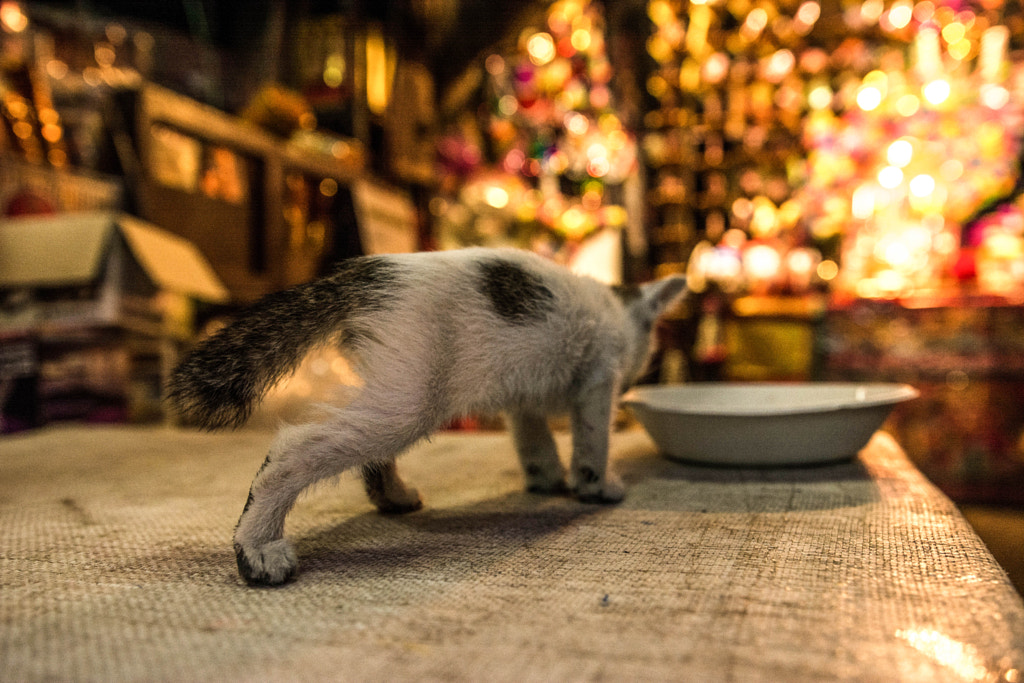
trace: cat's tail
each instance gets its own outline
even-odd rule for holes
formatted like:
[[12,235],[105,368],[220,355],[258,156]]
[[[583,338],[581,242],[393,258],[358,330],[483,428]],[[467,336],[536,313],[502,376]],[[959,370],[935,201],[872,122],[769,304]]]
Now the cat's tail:
[[397,272],[396,265],[383,257],[363,257],[345,261],[331,276],[267,296],[246,309],[230,324],[197,346],[174,371],[167,388],[168,401],[186,422],[209,429],[238,426],[244,423],[260,400],[273,385],[295,370],[307,353],[318,346],[340,336],[350,347],[373,336],[366,324],[365,314],[386,308],[394,297]]

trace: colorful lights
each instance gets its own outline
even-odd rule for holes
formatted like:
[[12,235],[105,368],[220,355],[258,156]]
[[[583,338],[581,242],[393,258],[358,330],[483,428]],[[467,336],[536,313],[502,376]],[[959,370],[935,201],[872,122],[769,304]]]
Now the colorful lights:
[[782,264],[782,257],[776,249],[766,244],[758,244],[751,247],[744,252],[742,260],[743,266],[748,275],[755,280],[768,280],[777,276]]
[[926,101],[933,105],[940,105],[944,103],[949,99],[951,92],[951,87],[949,82],[944,79],[936,79],[924,85],[922,89],[922,94]]
[[859,91],[857,95],[857,104],[863,111],[873,111],[879,106],[882,100],[882,93],[876,86],[864,86]]
[[[861,25],[869,25],[877,23],[881,18],[885,8],[883,0],[866,0],[860,6],[859,17]],[[855,25],[857,22],[848,22]]]
[[906,167],[911,161],[913,154],[913,146],[909,140],[904,138],[895,141],[887,148],[886,157],[890,165],[900,168]]
[[372,29],[367,32],[365,47],[366,63],[366,90],[367,104],[371,112],[382,116],[385,111],[389,100],[392,80],[395,63],[395,57],[386,43],[383,35],[378,29]]
[[935,192],[936,186],[935,180],[931,175],[925,174],[921,174],[912,178],[909,182],[908,187],[911,194],[917,197],[929,197]]
[[328,55],[325,59],[322,77],[324,84],[331,88],[337,88],[341,86],[344,81],[345,73],[345,60],[343,55],[339,51]]
[[986,84],[980,87],[979,94],[980,101],[988,108],[994,110],[999,110],[1004,108],[1010,103],[1011,97],[1009,90],[1002,86],[990,84]]
[[883,27],[886,23],[894,30],[899,30],[905,28],[910,22],[913,16],[913,7],[912,3],[901,0],[893,4],[883,22]]
[[[830,279],[838,289],[862,297],[898,297],[950,284],[961,252],[960,224],[986,203],[1010,189],[1021,144],[1019,121],[1024,119],[1024,82],[1010,78],[1006,27],[989,25],[990,20],[967,9],[954,9],[940,2],[897,0],[885,10],[880,3],[863,2],[857,18],[867,27],[874,23],[908,49],[879,53],[878,68],[837,90],[830,107],[811,107],[815,114],[804,135],[810,150],[806,185],[798,193],[814,235],[837,234],[842,236],[841,269]],[[1024,286],[1024,218],[1020,227],[985,228],[976,242],[982,247],[969,249],[969,258],[978,260],[978,284],[985,292],[1006,291],[1012,282],[1019,292]]]
[[902,170],[894,166],[887,166],[879,170],[877,177],[879,185],[886,189],[895,189],[903,182],[904,174]]
[[[438,244],[444,248],[474,244],[513,245],[529,248],[567,262],[597,232],[607,230],[617,244],[615,232],[630,222],[625,207],[611,202],[606,188],[624,183],[637,169],[637,144],[612,107],[611,64],[605,51],[602,9],[588,0],[557,0],[549,5],[545,23],[523,29],[513,51],[484,58],[487,96],[491,107],[487,131],[491,150],[475,145],[475,160],[468,162],[464,151],[472,145],[468,134],[446,136],[444,153],[447,171],[458,176],[451,181],[451,194],[432,205]],[[656,17],[671,6],[655,4],[650,11]],[[493,166],[484,156],[493,150]]]
[[500,186],[492,185],[485,188],[483,197],[486,204],[497,209],[502,209],[509,205],[509,194],[507,190]]
[[545,32],[539,32],[530,36],[527,40],[526,46],[530,61],[537,66],[542,66],[552,61],[556,54],[555,45],[551,35]]
[[808,103],[811,108],[817,110],[822,110],[827,108],[831,105],[833,98],[833,93],[830,87],[826,84],[818,84],[813,86],[808,94]]
[[834,261],[824,260],[816,249],[805,247],[787,248],[778,242],[770,240],[750,240],[742,230],[730,229],[722,237],[717,247],[704,240],[694,248],[687,268],[688,286],[693,291],[702,292],[713,286],[728,294],[754,293],[763,294],[784,289],[796,293],[807,292],[819,282],[826,282],[836,277],[838,268]]
[[5,31],[13,33],[19,33],[25,30],[28,26],[29,21],[27,16],[23,12],[20,4],[16,2],[6,1],[0,3],[0,25]]
[[870,185],[862,185],[856,189],[853,193],[851,201],[851,214],[853,218],[860,220],[865,220],[869,218],[874,214],[876,207],[876,191],[874,187]]
[[802,34],[809,33],[820,17],[821,9],[820,5],[813,0],[807,0],[800,5],[794,17],[795,23],[794,27],[797,32]]

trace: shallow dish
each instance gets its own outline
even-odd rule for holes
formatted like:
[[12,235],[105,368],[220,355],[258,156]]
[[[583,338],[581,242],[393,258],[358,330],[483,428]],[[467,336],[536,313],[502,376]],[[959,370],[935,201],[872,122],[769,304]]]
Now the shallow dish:
[[696,383],[692,384],[636,387],[623,397],[623,404],[630,407],[662,452],[672,458],[714,464],[752,466],[798,465],[832,462],[851,458],[863,447],[897,404],[916,398],[920,393],[909,385],[873,383]]

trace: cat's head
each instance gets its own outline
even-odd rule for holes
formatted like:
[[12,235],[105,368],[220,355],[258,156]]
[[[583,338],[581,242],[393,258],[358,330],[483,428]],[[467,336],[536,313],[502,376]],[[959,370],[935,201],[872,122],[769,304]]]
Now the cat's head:
[[680,275],[673,275],[639,286],[616,287],[615,290],[625,305],[632,328],[631,332],[634,339],[632,358],[627,359],[627,383],[632,384],[644,370],[656,342],[653,332],[655,323],[671,304],[686,291],[686,278]]

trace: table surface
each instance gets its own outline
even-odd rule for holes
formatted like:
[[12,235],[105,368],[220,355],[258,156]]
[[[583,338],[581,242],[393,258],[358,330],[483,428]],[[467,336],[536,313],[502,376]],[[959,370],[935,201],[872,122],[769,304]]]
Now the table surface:
[[427,508],[407,516],[375,515],[353,475],[301,498],[286,531],[295,540],[301,565],[299,579],[280,589],[249,589],[237,579],[229,536],[272,435],[258,430],[209,435],[161,428],[51,428],[0,441],[0,677],[12,680],[416,680],[1015,681],[1024,679],[1024,603],[954,505],[916,471],[891,437],[879,432],[854,461],[810,468],[728,469],[682,465],[658,456],[645,433],[633,430],[613,435],[613,465],[629,486],[622,505],[606,507],[525,494],[509,440],[503,433],[441,434],[401,458],[400,469],[425,497]]

